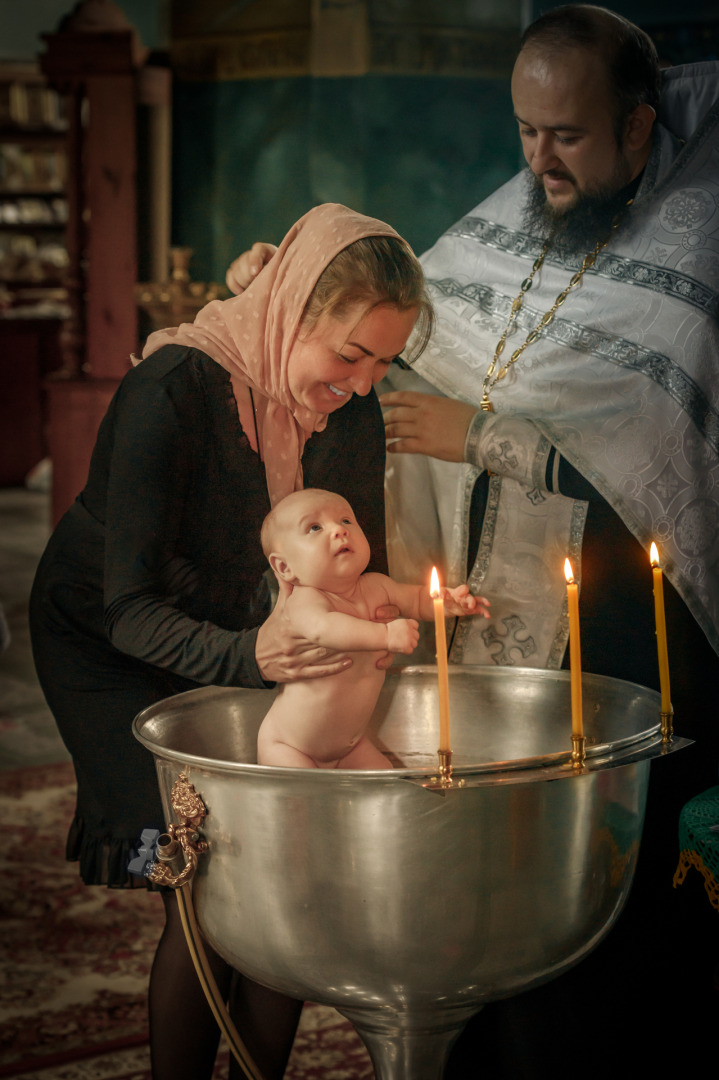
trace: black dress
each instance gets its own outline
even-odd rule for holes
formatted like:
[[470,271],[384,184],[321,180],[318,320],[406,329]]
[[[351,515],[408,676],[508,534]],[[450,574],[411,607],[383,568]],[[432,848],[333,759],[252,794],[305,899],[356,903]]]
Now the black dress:
[[[261,523],[269,508],[264,468],[241,429],[228,372],[200,351],[166,345],[127,374],[115,395],[100,428],[85,489],[55,529],[38,569],[29,605],[33,648],[39,679],[74,763],[78,782],[77,809],[68,840],[68,858],[79,861],[84,882],[124,887],[144,882],[127,874],[127,863],[143,828],[165,828],[152,757],[132,736],[133,716],[153,702],[204,684],[264,687],[254,656],[257,629],[270,612],[265,560],[259,541]],[[372,554],[370,569],[386,572],[383,490],[385,430],[374,391],[330,415],[326,430],[309,438],[303,457],[305,485],[333,490],[348,498],[367,536]]]

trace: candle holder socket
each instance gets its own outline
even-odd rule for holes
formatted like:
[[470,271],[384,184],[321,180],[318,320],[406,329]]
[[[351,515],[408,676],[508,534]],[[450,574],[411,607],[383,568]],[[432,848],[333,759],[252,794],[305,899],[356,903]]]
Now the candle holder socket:
[[456,788],[460,788],[465,786],[465,780],[455,781],[452,776],[452,750],[438,749],[439,773],[439,778],[433,777],[431,781],[431,786],[441,789]]
[[672,742],[673,736],[673,711],[671,708],[668,712],[662,711],[661,710],[660,715],[662,742],[664,744],[668,744]]
[[573,733],[571,737],[572,741],[572,749],[571,760],[573,768],[578,770],[583,768],[586,760],[586,736],[583,734],[577,734]]
[[452,750],[439,749],[438,754],[440,781],[443,786],[450,786],[452,782]]

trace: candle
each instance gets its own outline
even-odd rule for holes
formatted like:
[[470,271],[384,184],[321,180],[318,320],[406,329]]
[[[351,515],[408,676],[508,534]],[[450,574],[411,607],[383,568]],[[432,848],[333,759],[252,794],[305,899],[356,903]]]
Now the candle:
[[661,712],[666,713],[671,712],[671,701],[668,656],[663,587],[663,575],[659,563],[658,549],[653,541],[650,550],[650,559],[652,567],[655,610],[655,618],[661,697]]
[[430,588],[430,595],[433,599],[434,611],[436,646],[436,654],[438,675],[440,734],[440,751],[450,751],[449,709],[448,670],[445,620],[443,599],[440,593],[437,570],[433,567],[431,575]]
[[569,621],[571,690],[572,735],[583,737],[582,696],[581,660],[578,595],[578,587],[573,577],[573,570],[568,557],[564,565],[564,570],[567,583],[567,590]]

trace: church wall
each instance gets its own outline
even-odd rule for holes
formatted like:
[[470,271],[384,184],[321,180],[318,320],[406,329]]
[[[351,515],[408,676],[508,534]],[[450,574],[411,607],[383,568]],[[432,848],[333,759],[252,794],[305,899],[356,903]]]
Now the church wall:
[[507,80],[369,75],[345,78],[298,78],[243,80],[214,83],[175,83],[173,241],[194,247],[193,277],[222,279],[228,260],[256,239],[279,241],[290,224],[313,204],[334,200],[391,222],[419,252],[425,250],[444,229],[516,171],[519,161]]
[[[507,39],[514,40],[520,25],[551,5],[542,0],[367,0],[366,7],[385,43],[408,23],[440,34],[466,30],[470,36],[496,32],[505,36],[495,58],[485,40],[482,74],[431,73],[432,56],[422,73],[371,69],[370,73],[333,77],[287,73],[271,77],[188,77],[178,69],[174,90],[173,203],[173,243],[195,249],[191,272],[194,278],[221,280],[228,260],[258,236],[279,239],[290,223],[316,201],[337,200],[391,221],[420,252],[433,242],[440,232],[516,171],[521,159],[509,97]],[[277,26],[312,6],[309,0],[211,0],[116,0],[151,50],[173,49],[183,22],[191,35],[212,32],[229,36],[266,26],[273,11]],[[610,6],[645,26],[659,39],[661,53],[674,63],[716,55],[717,25],[716,5],[706,0],[688,0],[679,8],[668,0],[622,0]],[[75,0],[35,0],[27,6],[12,0],[0,0],[0,51],[5,59],[29,59],[41,49],[40,33],[53,31],[61,17],[73,8]]]

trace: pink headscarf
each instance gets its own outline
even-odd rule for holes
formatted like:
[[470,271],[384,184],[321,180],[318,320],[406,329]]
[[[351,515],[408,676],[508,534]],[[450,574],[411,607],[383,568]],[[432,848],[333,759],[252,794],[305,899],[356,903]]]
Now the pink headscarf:
[[303,487],[301,457],[308,436],[325,428],[328,415],[307,409],[292,396],[288,380],[288,362],[304,308],[322,272],[339,252],[360,238],[371,236],[399,236],[390,226],[337,204],[324,204],[309,211],[291,227],[278,250],[247,291],[226,301],[213,300],[198,313],[194,322],[155,332],[148,337],[143,353],[143,359],[165,344],[182,344],[202,350],[229,372],[232,378],[250,387],[255,397],[260,454],[265,463],[268,491],[273,506],[284,496]]

